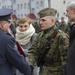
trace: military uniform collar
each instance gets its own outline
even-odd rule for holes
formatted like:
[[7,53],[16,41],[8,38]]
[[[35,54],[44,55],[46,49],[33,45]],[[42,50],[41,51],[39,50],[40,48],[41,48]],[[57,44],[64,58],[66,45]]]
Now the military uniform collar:
[[43,31],[44,35],[45,34],[51,30],[53,29],[53,25],[52,27]]
[[41,37],[42,35],[43,37],[43,35],[47,37],[47,36],[51,35],[54,31],[56,29],[57,29],[56,25],[53,25],[52,27],[46,30],[42,31]]
[[70,22],[71,27],[73,25],[75,25],[75,21],[74,21]]

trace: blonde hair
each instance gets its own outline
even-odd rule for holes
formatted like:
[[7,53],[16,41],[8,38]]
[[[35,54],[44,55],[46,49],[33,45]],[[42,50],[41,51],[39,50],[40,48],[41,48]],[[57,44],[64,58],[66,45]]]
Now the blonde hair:
[[19,23],[23,24],[24,23],[28,22],[30,25],[32,22],[32,20],[28,17],[23,17],[19,19]]

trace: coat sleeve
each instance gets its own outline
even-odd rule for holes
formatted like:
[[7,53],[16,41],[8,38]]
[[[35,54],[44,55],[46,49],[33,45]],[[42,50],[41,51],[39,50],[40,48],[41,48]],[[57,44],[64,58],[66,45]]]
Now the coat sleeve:
[[69,39],[68,35],[64,34],[63,33],[60,37],[59,42],[60,40],[59,44],[59,48],[60,54],[61,64],[64,69],[65,63],[66,65],[67,56],[67,52],[69,44]]
[[6,56],[8,61],[11,65],[15,67],[21,72],[26,75],[31,75],[31,69],[27,62],[26,63],[26,59],[21,55],[20,54],[16,48],[15,49],[15,44],[16,44],[14,39],[9,39],[8,46],[7,44]]

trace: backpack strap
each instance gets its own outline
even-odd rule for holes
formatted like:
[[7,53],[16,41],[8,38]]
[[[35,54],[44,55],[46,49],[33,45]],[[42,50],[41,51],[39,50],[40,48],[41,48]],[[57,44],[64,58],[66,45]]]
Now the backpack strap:
[[47,40],[51,41],[51,39],[55,39],[55,38],[57,34],[59,29],[55,29],[53,33],[49,36],[48,35]]
[[57,34],[59,29],[55,29],[53,35],[54,40]]

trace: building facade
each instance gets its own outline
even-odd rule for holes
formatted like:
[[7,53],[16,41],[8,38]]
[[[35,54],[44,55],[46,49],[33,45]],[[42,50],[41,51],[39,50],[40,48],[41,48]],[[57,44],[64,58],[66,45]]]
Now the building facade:
[[37,13],[42,9],[47,7],[51,7],[56,9],[57,11],[57,18],[61,18],[62,16],[66,18],[66,8],[67,2],[72,1],[70,0],[0,0],[0,8],[12,8],[13,10],[13,14],[16,14],[17,17],[20,18],[27,15],[31,13],[33,13],[38,17]]

